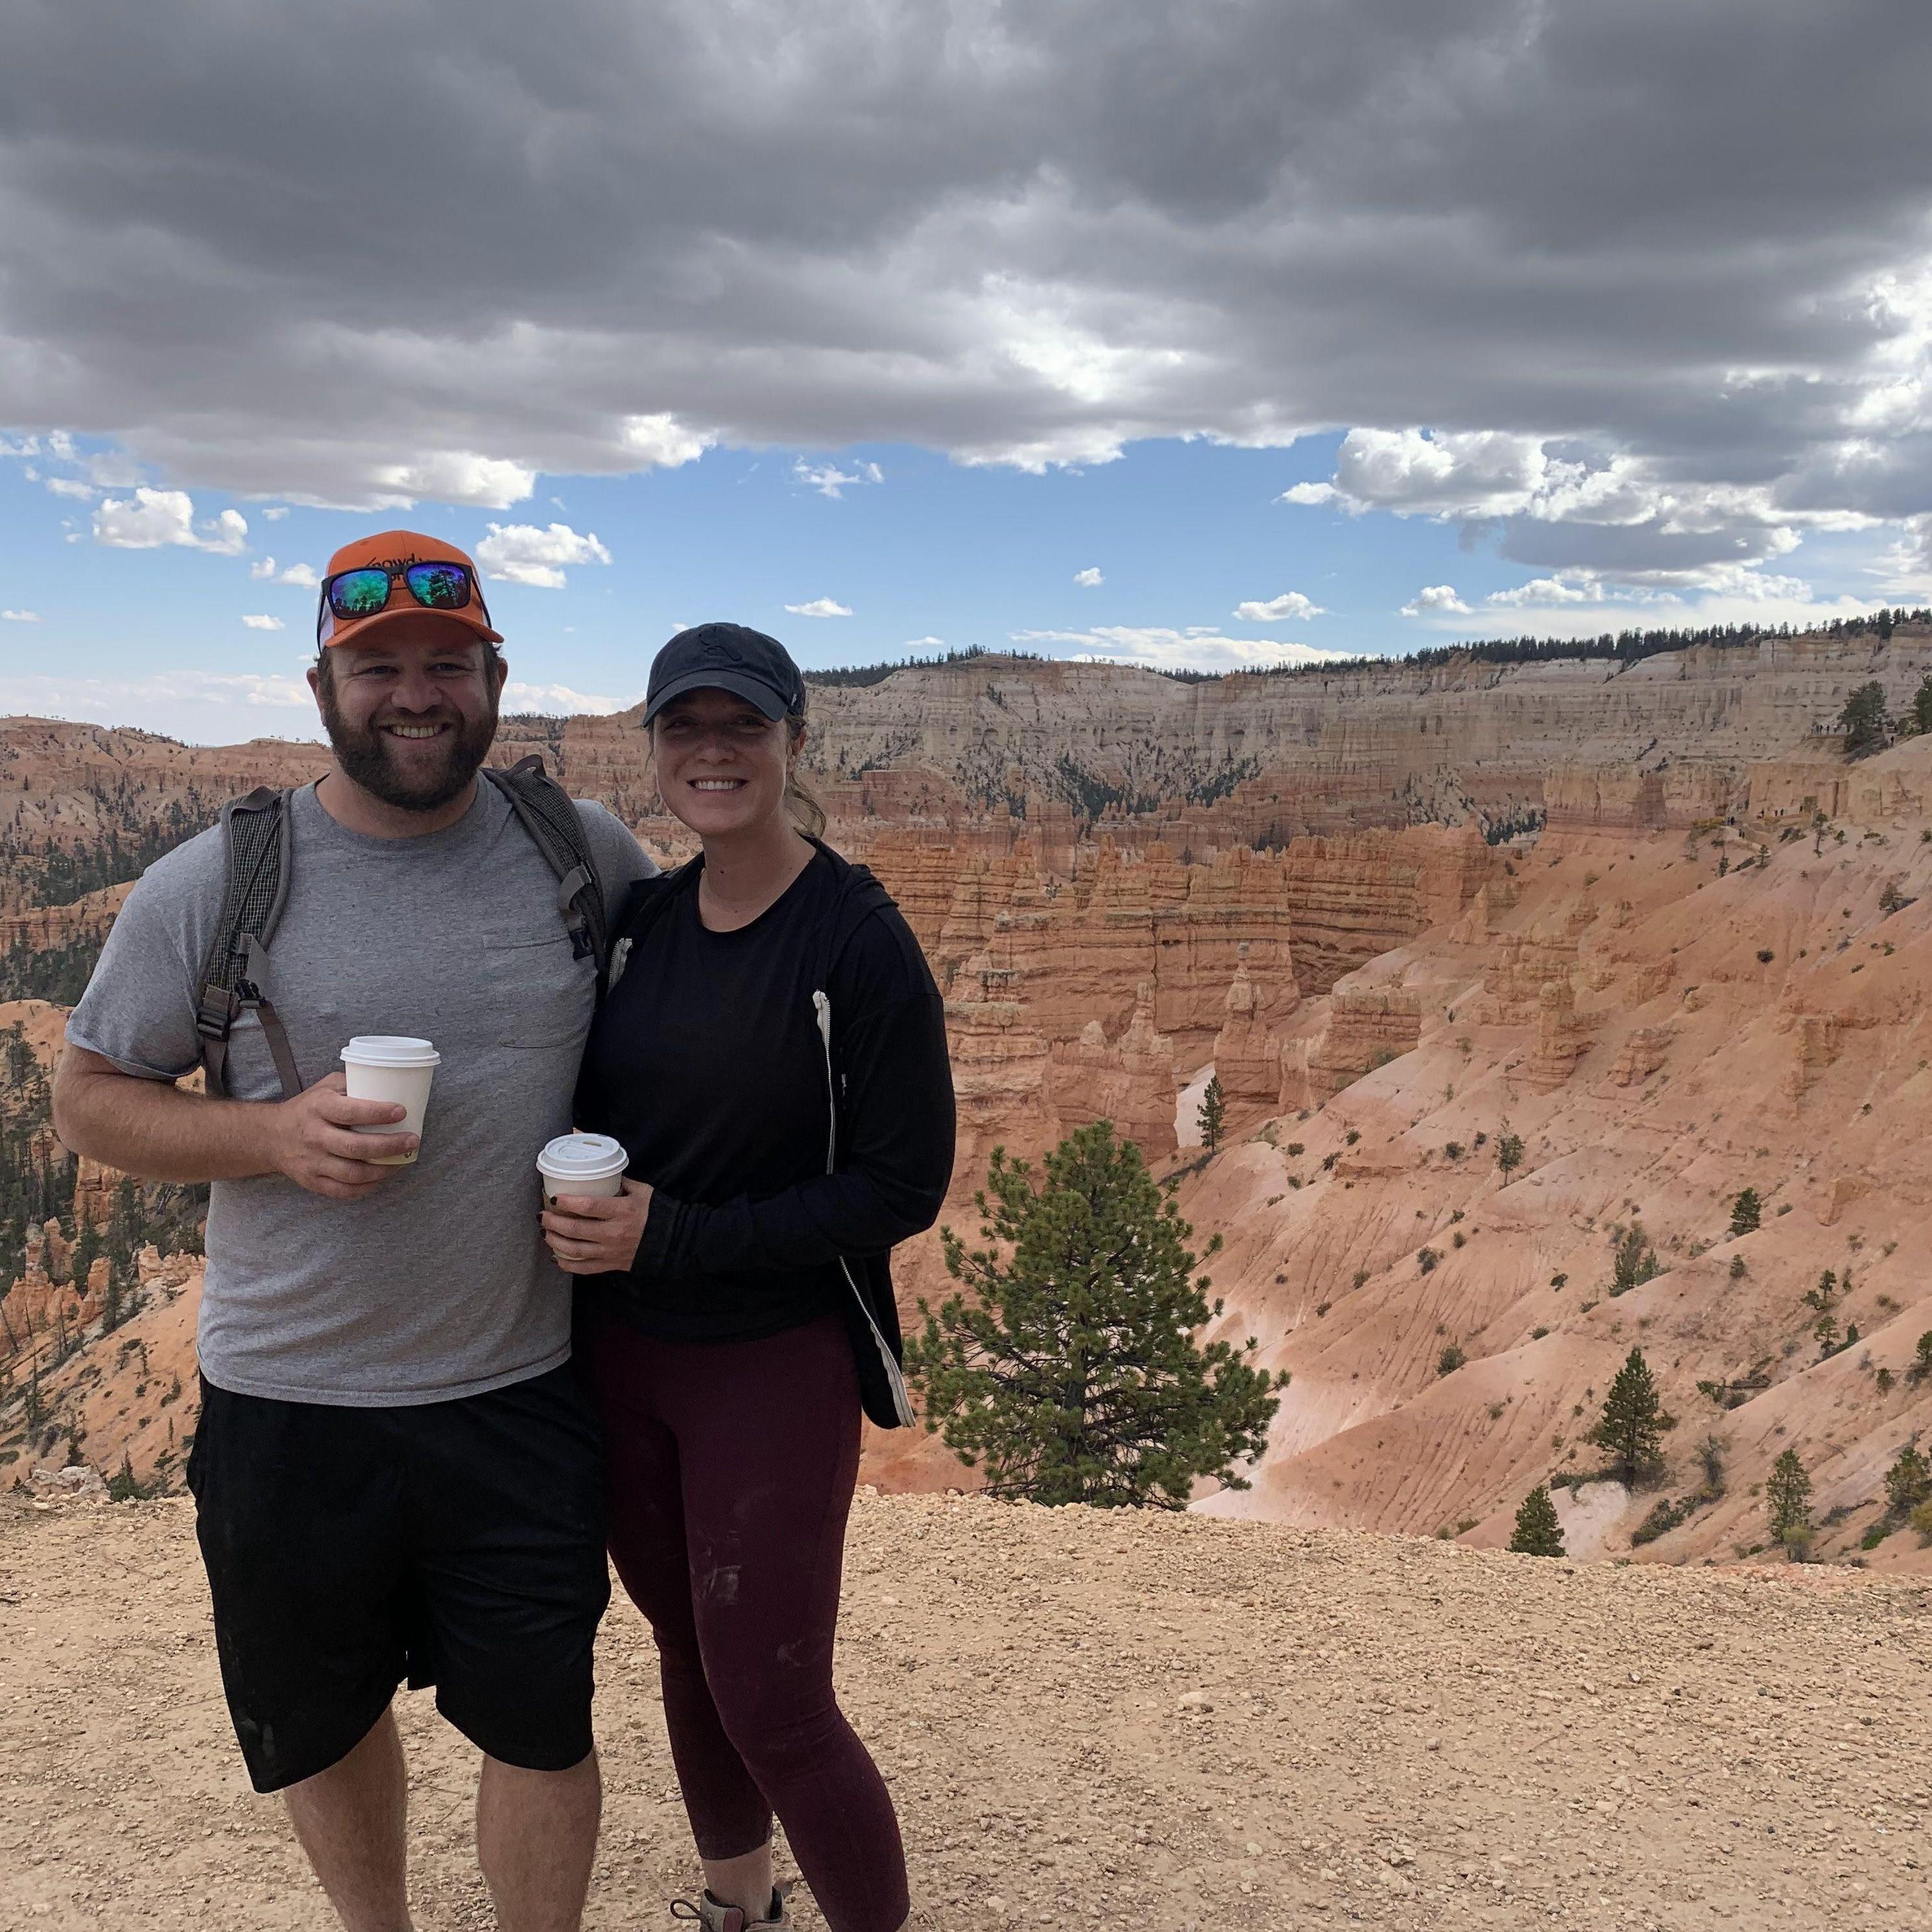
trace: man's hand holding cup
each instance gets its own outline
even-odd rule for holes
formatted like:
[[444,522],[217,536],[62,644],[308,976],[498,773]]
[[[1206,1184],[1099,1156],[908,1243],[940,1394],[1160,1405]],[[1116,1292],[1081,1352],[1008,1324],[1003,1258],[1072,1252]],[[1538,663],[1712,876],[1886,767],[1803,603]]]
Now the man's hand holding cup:
[[349,1097],[344,1073],[336,1072],[270,1110],[269,1138],[274,1168],[308,1191],[335,1200],[354,1201],[403,1170],[396,1162],[412,1158],[420,1143],[418,1134],[380,1130],[406,1120],[407,1109],[395,1102]]

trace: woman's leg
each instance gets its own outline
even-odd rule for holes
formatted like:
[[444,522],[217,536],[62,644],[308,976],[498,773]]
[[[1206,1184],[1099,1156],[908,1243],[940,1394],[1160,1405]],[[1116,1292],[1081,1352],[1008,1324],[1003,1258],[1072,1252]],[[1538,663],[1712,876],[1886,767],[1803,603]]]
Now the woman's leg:
[[908,1910],[903,1850],[894,1808],[876,1766],[840,1711],[832,1688],[832,1662],[846,1523],[857,1471],[860,1414],[851,1349],[842,1321],[836,1316],[761,1341],[677,1349],[678,1372],[664,1384],[664,1417],[677,1437],[691,1601],[707,1682],[725,1734],[785,1826],[790,1846],[832,1932],[898,1932]]
[[[604,1428],[609,1486],[608,1533],[612,1558],[626,1592],[650,1623],[658,1652],[664,1706],[674,1761],[697,1847],[709,1865],[769,1850],[772,1810],[726,1733],[706,1684],[694,1612],[680,1486],[679,1444],[658,1410],[664,1346],[606,1319],[591,1324],[580,1340],[577,1363]],[[769,1899],[769,1880],[752,1916],[762,1918]]]

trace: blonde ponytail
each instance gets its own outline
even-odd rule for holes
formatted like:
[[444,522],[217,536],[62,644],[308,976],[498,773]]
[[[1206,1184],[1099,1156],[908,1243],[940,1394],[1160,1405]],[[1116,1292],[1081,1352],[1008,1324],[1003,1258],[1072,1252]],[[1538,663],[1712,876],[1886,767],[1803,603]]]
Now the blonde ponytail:
[[[799,829],[811,838],[822,838],[827,826],[827,815],[820,802],[797,774],[795,763],[788,769],[784,800]],[[790,740],[795,744],[803,732],[806,722],[802,711],[788,714],[785,722]]]

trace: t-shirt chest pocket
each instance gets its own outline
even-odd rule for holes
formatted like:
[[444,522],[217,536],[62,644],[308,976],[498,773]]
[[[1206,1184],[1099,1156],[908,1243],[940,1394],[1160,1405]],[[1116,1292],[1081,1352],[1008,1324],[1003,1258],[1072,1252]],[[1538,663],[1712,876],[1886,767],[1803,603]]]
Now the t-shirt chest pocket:
[[505,1048],[550,1048],[580,1046],[588,1031],[595,1006],[595,967],[590,957],[575,958],[569,934],[560,930],[540,938],[486,944],[482,955],[483,998],[488,1011],[481,1016],[495,1045]]

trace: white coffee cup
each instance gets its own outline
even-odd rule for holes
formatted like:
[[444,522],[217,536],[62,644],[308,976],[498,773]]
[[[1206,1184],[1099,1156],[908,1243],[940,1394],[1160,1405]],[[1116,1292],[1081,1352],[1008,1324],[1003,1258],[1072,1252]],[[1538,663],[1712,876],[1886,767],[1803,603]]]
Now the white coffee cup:
[[620,1195],[628,1157],[622,1144],[610,1136],[575,1132],[553,1138],[539,1153],[536,1162],[547,1201],[554,1202],[560,1196],[609,1198]]
[[[406,1110],[402,1123],[358,1125],[352,1130],[362,1134],[412,1133],[422,1137],[427,1105],[440,1054],[428,1040],[407,1036],[358,1035],[341,1051],[349,1096],[399,1105]],[[400,1165],[415,1162],[418,1154],[412,1152],[376,1159],[376,1164]]]

